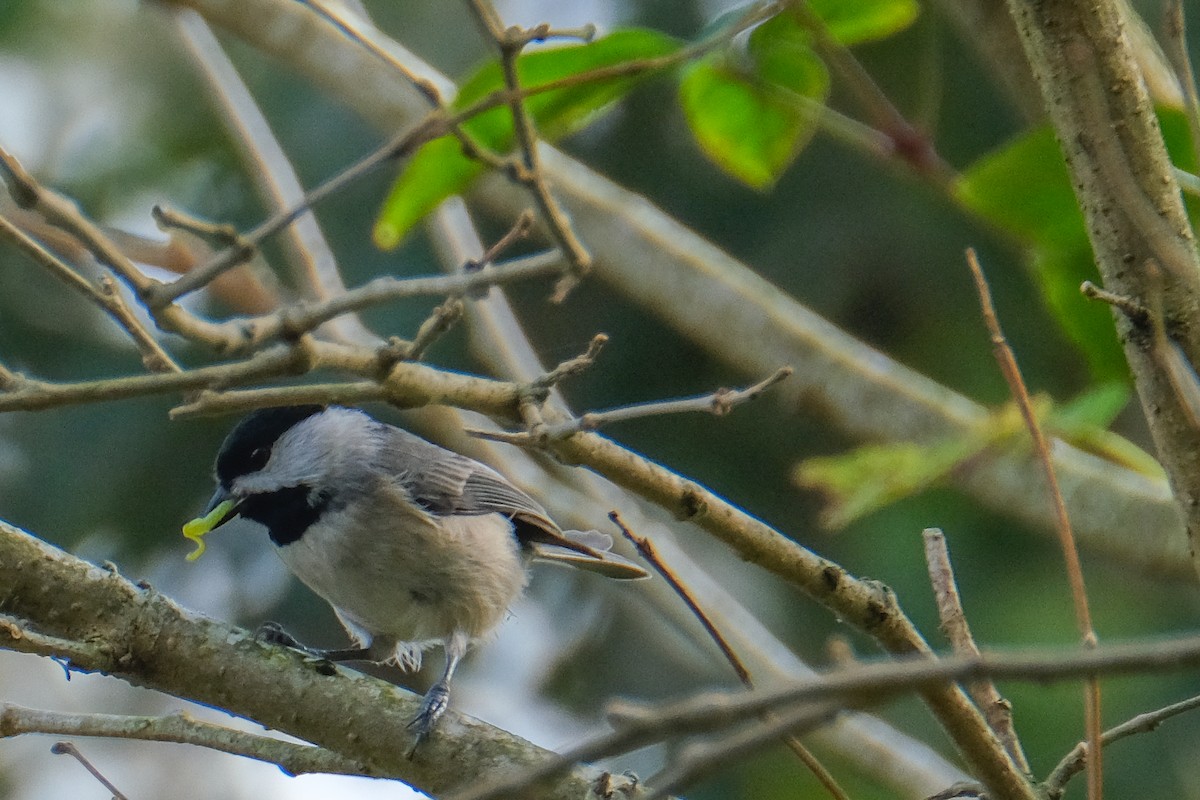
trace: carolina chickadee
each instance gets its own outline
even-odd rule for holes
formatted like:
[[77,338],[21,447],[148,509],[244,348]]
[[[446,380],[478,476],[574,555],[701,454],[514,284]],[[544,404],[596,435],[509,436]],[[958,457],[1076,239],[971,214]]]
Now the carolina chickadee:
[[263,524],[282,559],[295,575],[330,603],[356,646],[322,651],[304,647],[277,627],[266,630],[267,638],[327,660],[394,661],[409,668],[418,668],[424,648],[443,644],[447,662],[441,678],[428,692],[412,725],[420,742],[448,707],[450,677],[472,641],[492,631],[527,583],[526,566],[531,557],[562,562],[619,579],[647,577],[643,569],[607,551],[612,538],[598,532],[562,531],[540,505],[491,468],[350,408],[303,405],[256,410],[234,428],[221,447],[214,466],[218,487],[202,519],[188,523],[194,539],[238,516]]

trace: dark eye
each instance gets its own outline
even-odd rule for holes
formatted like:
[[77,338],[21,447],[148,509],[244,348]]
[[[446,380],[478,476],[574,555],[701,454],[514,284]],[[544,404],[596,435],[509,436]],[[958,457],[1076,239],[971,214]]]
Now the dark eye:
[[270,449],[265,447],[260,447],[254,449],[250,454],[248,460],[249,471],[256,471],[261,469],[268,463],[270,456]]

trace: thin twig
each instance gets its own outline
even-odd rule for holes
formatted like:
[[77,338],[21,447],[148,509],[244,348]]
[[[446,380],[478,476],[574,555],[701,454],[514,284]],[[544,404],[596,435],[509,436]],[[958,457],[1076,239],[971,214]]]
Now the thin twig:
[[609,338],[606,334],[600,333],[593,337],[584,353],[562,362],[530,383],[526,388],[529,393],[538,397],[539,401],[544,401],[546,392],[566,379],[578,375],[590,368],[595,362],[603,348],[609,342]]
[[470,6],[499,50],[501,66],[506,86],[514,98],[509,105],[512,114],[515,140],[521,156],[520,168],[511,171],[515,178],[526,186],[533,196],[552,238],[567,258],[571,270],[559,280],[552,299],[559,303],[591,268],[592,258],[577,236],[565,212],[550,191],[538,153],[538,134],[532,117],[520,95],[521,85],[518,70],[518,63],[521,52],[538,35],[516,28],[505,28],[489,0],[470,0]]
[[127,796],[118,790],[71,742],[59,741],[52,746],[50,752],[57,755],[69,755],[76,759],[87,771],[111,793],[114,800],[128,800]]
[[483,439],[525,446],[543,446],[546,442],[564,439],[580,432],[592,431],[609,424],[647,417],[683,413],[702,412],[720,416],[727,414],[740,404],[756,399],[764,392],[792,374],[791,367],[782,367],[765,380],[740,390],[720,389],[708,394],[690,398],[634,404],[601,412],[588,412],[576,418],[558,423],[543,425],[540,429],[516,433],[478,430],[469,430],[470,434]]
[[728,642],[701,607],[696,599],[674,574],[667,565],[662,562],[650,541],[634,533],[623,522],[618,512],[612,511],[609,515],[610,520],[616,525],[624,537],[633,544],[637,551],[670,586],[691,611],[704,628],[735,672],[740,682],[748,688],[752,688],[752,681],[749,671]]
[[221,324],[227,338],[239,340],[239,349],[250,349],[277,338],[292,339],[344,314],[406,298],[433,296],[462,296],[477,290],[501,284],[561,273],[562,261],[557,251],[549,251],[487,266],[477,271],[412,278],[378,277],[363,285],[321,301],[292,304],[267,315],[251,318],[238,318]]
[[136,317],[108,276],[102,276],[98,288],[34,239],[26,234],[5,218],[0,215],[0,234],[15,244],[36,262],[47,269],[57,278],[95,303],[126,331],[141,353],[144,365],[151,371],[179,371],[180,368]]
[[371,774],[366,766],[327,749],[283,740],[195,719],[183,711],[162,716],[139,716],[87,713],[70,713],[28,708],[3,702],[0,706],[0,738],[32,734],[44,734],[128,739],[187,744],[276,764],[291,775],[317,773],[359,775]]
[[809,8],[806,0],[790,0],[789,5],[801,24],[812,33],[816,49],[840,75],[855,98],[871,118],[873,126],[890,138],[892,152],[920,174],[927,176],[937,185],[948,186],[954,176],[954,171],[935,149],[931,139],[905,118],[850,50],[831,36],[823,20]]
[[531,230],[535,220],[533,212],[527,209],[520,213],[508,231],[488,248],[484,252],[479,258],[467,260],[462,271],[478,271],[491,263],[514,244],[527,236]]
[[[662,560],[649,540],[632,532],[615,511],[611,511],[609,517],[625,538],[633,544],[638,552],[670,586],[699,621],[734,670],[742,684],[748,689],[753,689],[753,681],[749,670],[728,641],[721,633],[707,613],[703,610],[695,596]],[[785,744],[813,774],[835,800],[848,800],[848,795],[829,771],[794,734],[786,734],[782,737]],[[765,713],[761,716],[766,723],[776,722],[774,714]]]
[[[967,248],[966,259],[976,286],[985,323],[990,334],[995,356],[1034,443],[1034,448],[1045,475],[1051,498],[1055,508],[1056,526],[1064,559],[1079,631],[1084,647],[1095,647],[1098,640],[1093,626],[1081,564],[1070,521],[1054,468],[1049,445],[1039,423],[1014,354],[1004,335],[993,305],[989,288],[974,250]],[[1086,739],[1097,756],[1088,762],[1088,800],[1101,800],[1103,771],[1099,748],[1102,732],[1099,681],[1092,677],[1085,690]]]
[[[1142,713],[1104,732],[1100,740],[1104,747],[1130,736],[1154,731],[1164,722],[1170,718],[1200,707],[1200,695],[1150,712]],[[1059,763],[1049,774],[1042,786],[1050,800],[1056,800],[1061,797],[1069,780],[1083,770],[1087,759],[1088,747],[1086,742],[1080,742]]]
[[[973,656],[981,654],[970,629],[960,598],[944,534],[938,529],[931,528],[923,531],[924,550],[929,573],[937,604],[942,630],[956,653]],[[1011,703],[1001,695],[993,682],[987,679],[969,683],[967,688],[978,706],[982,709],[989,724],[1022,772],[1030,773],[1031,769],[1013,725]]]
[[809,712],[822,703],[838,701],[857,708],[877,704],[912,688],[983,678],[1029,681],[1039,683],[1074,678],[1090,679],[1093,675],[1146,674],[1163,670],[1190,669],[1200,664],[1200,637],[1194,636],[1183,639],[1080,649],[1057,655],[1029,653],[984,654],[979,656],[918,657],[863,664],[791,683],[786,686],[736,694],[707,694],[674,703],[617,707],[611,716],[617,727],[517,775],[453,795],[454,800],[482,800],[495,797],[519,796],[517,789],[558,774],[580,761],[589,762],[652,744],[671,736],[710,734],[750,721],[765,711],[774,711],[787,721],[787,715]]
[[157,309],[167,307],[180,297],[204,287],[219,275],[243,263],[251,257],[266,239],[278,232],[319,203],[390,161],[408,156],[420,146],[446,133],[446,119],[439,115],[430,115],[421,124],[394,137],[382,146],[306,193],[299,202],[276,213],[242,236],[237,245],[221,252],[210,261],[191,270],[169,284],[159,284],[147,289],[143,296],[149,307]]
[[435,341],[446,333],[462,318],[464,310],[462,300],[455,298],[450,298],[435,308],[431,314],[419,327],[417,332],[410,343],[404,356],[408,360],[421,360],[425,352]]
[[1107,291],[1086,279],[1080,286],[1081,293],[1087,298],[1106,303],[1121,311],[1132,321],[1140,326],[1144,326],[1150,323],[1150,312],[1148,308],[1132,298]]

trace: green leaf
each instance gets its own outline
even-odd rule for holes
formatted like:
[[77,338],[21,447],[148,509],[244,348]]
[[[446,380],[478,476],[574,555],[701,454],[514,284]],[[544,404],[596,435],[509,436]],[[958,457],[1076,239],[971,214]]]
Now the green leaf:
[[[397,246],[410,229],[444,199],[463,190],[484,168],[464,154],[458,141],[448,135],[420,148],[395,181],[377,219],[373,234],[376,245],[385,250]],[[522,86],[527,89],[597,69],[673,54],[679,49],[679,41],[653,30],[625,29],[588,43],[523,53],[518,60],[518,75]],[[541,138],[554,141],[580,129],[607,110],[647,74],[643,71],[537,93],[527,98],[526,107],[537,126]],[[479,143],[495,152],[506,152],[513,147],[514,133],[511,110],[506,104],[474,116],[461,127]],[[486,64],[463,84],[452,108],[463,110],[505,86],[499,63]]]
[[924,445],[904,442],[859,447],[841,455],[809,459],[798,465],[793,473],[793,480],[803,488],[818,490],[825,496],[826,504],[821,513],[821,522],[830,529],[841,529],[859,519],[931,487],[944,478],[954,466],[986,446],[987,440],[970,437],[931,445]]
[[751,34],[749,49],[757,74],[748,76],[731,65],[720,54],[700,61],[687,68],[680,85],[681,105],[693,133],[705,154],[728,174],[754,188],[763,189],[773,184],[815,133],[818,115],[829,90],[829,75],[823,63],[809,47],[806,34],[782,14],[763,24]]
[[833,38],[848,46],[886,38],[904,29],[913,23],[919,14],[918,0],[808,0],[808,7],[823,20]]
[[[903,442],[862,446],[842,454],[805,460],[796,467],[791,477],[800,487],[820,491],[825,497],[826,505],[821,514],[822,523],[837,530],[900,500],[911,497],[942,482],[960,463],[1002,446],[1030,447],[1030,440],[1024,419],[1013,402],[993,410],[974,430],[954,438],[926,444]],[[1151,456],[1126,439],[1105,429],[1127,402],[1131,392],[1125,384],[1111,383],[1094,387],[1066,405],[1056,407],[1045,395],[1033,397],[1033,411],[1047,433],[1106,459],[1152,477],[1165,479],[1160,465]]]
[[385,201],[372,233],[374,242],[380,250],[389,251],[398,247],[406,234],[416,223],[448,197],[455,193],[484,171],[483,164],[463,156],[461,143],[455,138],[444,137],[425,144],[410,161],[394,183]]
[[1088,427],[1108,428],[1129,402],[1132,391],[1126,382],[1107,382],[1092,386],[1070,401],[1057,406],[1050,415],[1050,421],[1056,433],[1078,430]]
[[1046,421],[1047,432],[1077,447],[1107,460],[1151,477],[1165,480],[1165,474],[1159,462],[1151,455],[1125,438],[1106,429],[1129,402],[1133,390],[1124,382],[1107,382],[1091,387],[1069,402],[1053,408]]
[[755,28],[751,33],[748,42],[748,51],[755,75],[769,83],[804,97],[822,100],[828,95],[830,80],[826,67],[811,47],[812,35],[801,26],[794,16],[789,14],[778,14]]

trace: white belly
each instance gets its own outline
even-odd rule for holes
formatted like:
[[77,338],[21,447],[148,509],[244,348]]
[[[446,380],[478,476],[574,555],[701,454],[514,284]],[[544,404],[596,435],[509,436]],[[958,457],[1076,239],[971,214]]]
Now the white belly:
[[366,526],[344,511],[330,512],[294,542],[278,548],[281,558],[298,578],[333,605],[353,635],[365,634],[378,644],[440,642],[456,634],[473,639],[486,634],[499,623],[526,583],[524,563],[508,519],[499,514],[433,518],[416,511],[401,510],[388,516],[386,526]]

